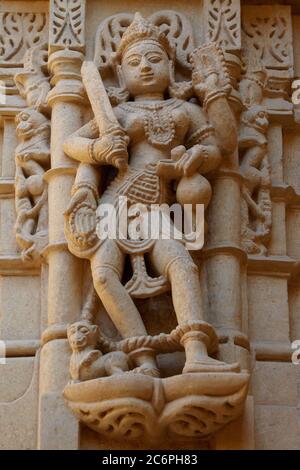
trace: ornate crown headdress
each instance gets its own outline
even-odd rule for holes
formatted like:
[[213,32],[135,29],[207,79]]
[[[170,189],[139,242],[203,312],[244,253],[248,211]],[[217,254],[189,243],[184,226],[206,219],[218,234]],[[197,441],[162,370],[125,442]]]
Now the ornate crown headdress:
[[170,43],[167,37],[159,28],[149,21],[143,18],[141,14],[137,12],[134,17],[134,19],[123,35],[117,50],[117,59],[120,60],[126,49],[130,46],[143,40],[147,39],[154,42],[158,43],[166,52],[170,58],[174,58],[175,54],[175,49]]

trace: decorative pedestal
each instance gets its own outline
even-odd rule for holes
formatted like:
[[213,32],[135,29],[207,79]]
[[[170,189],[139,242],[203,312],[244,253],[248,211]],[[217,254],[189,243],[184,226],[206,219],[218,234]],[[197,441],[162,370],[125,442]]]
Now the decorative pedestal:
[[241,415],[248,391],[249,373],[194,373],[175,376],[161,379],[139,375],[128,373],[77,383],[70,383],[65,387],[64,396],[69,407],[87,426],[106,437],[119,440],[124,438],[134,441],[141,438],[145,442],[154,442],[166,437],[174,439],[194,440],[207,437]]

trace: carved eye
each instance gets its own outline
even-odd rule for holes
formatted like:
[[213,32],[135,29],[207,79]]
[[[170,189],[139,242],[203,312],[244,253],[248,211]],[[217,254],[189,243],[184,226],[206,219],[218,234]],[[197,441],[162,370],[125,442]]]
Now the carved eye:
[[86,334],[88,334],[88,329],[85,327],[81,327],[83,328],[80,328],[81,333]]
[[162,59],[162,57],[158,55],[150,55],[152,56],[148,56],[148,58],[149,62],[154,63],[159,63]]
[[133,58],[129,60],[128,63],[129,65],[133,67],[137,67],[140,64],[141,60],[140,58]]
[[22,113],[21,118],[23,121],[27,121],[29,119],[29,115],[27,114],[23,114]]
[[266,116],[264,112],[261,112],[257,115],[261,118],[265,118],[265,116]]

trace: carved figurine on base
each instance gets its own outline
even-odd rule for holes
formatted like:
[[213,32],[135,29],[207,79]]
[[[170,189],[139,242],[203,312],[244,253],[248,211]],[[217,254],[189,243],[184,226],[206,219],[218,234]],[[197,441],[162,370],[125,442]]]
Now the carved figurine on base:
[[[119,40],[110,65],[119,79],[120,95],[114,89],[113,107],[96,65],[86,61],[82,67],[82,78],[95,117],[65,140],[64,151],[68,156],[80,162],[65,217],[65,232],[70,251],[76,256],[89,259],[94,288],[103,306],[122,339],[114,344],[99,337],[98,350],[104,345],[107,352],[122,351],[130,358],[129,371],[103,378],[104,355],[97,354],[93,340],[86,352],[96,361],[88,370],[86,377],[99,375],[98,379],[67,385],[63,393],[71,409],[91,428],[110,437],[137,437],[145,432],[156,439],[169,428],[178,435],[191,438],[209,434],[239,414],[243,407],[249,376],[241,371],[239,363],[227,364],[210,356],[217,351],[218,340],[215,330],[205,319],[198,268],[188,250],[186,233],[181,241],[172,235],[166,240],[161,227],[157,237],[149,238],[144,223],[153,207],[175,203],[208,206],[213,191],[206,175],[217,169],[223,158],[230,168],[232,155],[237,153],[238,138],[235,118],[228,102],[231,87],[222,51],[214,44],[205,45],[192,52],[190,66],[194,101],[174,97],[174,68],[176,60],[176,48],[160,28],[137,13]],[[151,297],[163,293],[170,288],[178,326],[168,334],[161,332],[154,336],[149,335],[134,299]],[[115,208],[117,226],[121,220],[120,200],[126,198],[128,222],[127,232],[118,237],[103,236],[101,229],[101,207]],[[185,351],[185,362],[181,375],[160,378],[157,354],[181,350]],[[123,280],[126,258],[131,259],[132,277],[126,284]],[[96,334],[97,328],[75,323],[74,334],[83,328]],[[139,238],[132,236],[130,227],[140,222],[141,230]],[[73,352],[71,370],[80,368],[81,360]],[[134,208],[145,207],[144,219],[134,213]],[[73,330],[71,325],[68,333],[72,346]],[[168,219],[170,227],[174,226],[169,214]],[[104,40],[100,44],[111,44]],[[200,407],[204,415],[199,415]]]
[[[90,64],[84,64],[83,79],[94,112],[95,118],[68,138],[63,147],[67,155],[81,162],[73,190],[73,197],[67,212],[66,233],[71,250],[75,255],[90,258],[94,286],[109,315],[123,337],[147,335],[142,319],[132,299],[134,291],[130,295],[121,282],[126,254],[143,257],[146,252],[153,267],[171,286],[174,306],[179,325],[189,323],[190,331],[182,339],[187,354],[183,373],[232,370],[237,370],[237,365],[227,365],[209,357],[207,353],[207,347],[211,339],[204,333],[194,331],[193,325],[203,324],[203,330],[207,330],[204,316],[198,270],[184,244],[174,239],[166,240],[160,239],[147,241],[99,239],[93,235],[95,229],[88,214],[100,204],[107,203],[115,206],[120,196],[126,196],[129,204],[143,203],[149,207],[154,204],[171,203],[176,197],[171,185],[172,180],[177,180],[177,201],[182,204],[189,202],[208,204],[211,192],[209,184],[201,175],[216,169],[222,159],[222,153],[231,152],[237,144],[233,130],[235,126],[234,118],[227,101],[229,89],[221,53],[217,48],[206,51],[196,50],[193,54],[194,69],[193,78],[195,91],[203,101],[209,115],[213,115],[214,127],[208,122],[206,114],[199,105],[174,98],[166,99],[170,83],[170,73],[176,53],[165,35],[153,24],[136,14],[134,20],[123,35],[114,58],[114,65],[123,89],[127,89],[130,101],[120,104],[112,109],[99,75]],[[153,353],[147,349],[138,351],[134,359],[141,372],[157,376],[157,366]],[[120,172],[99,199],[98,190],[100,171],[102,165],[112,165]],[[207,65],[206,73],[200,73],[198,64]],[[223,139],[218,140],[215,129],[219,129]],[[78,227],[85,227],[85,231],[78,231]],[[209,60],[213,50],[216,54]],[[198,183],[191,185],[193,179]],[[159,293],[154,289],[152,295]]]

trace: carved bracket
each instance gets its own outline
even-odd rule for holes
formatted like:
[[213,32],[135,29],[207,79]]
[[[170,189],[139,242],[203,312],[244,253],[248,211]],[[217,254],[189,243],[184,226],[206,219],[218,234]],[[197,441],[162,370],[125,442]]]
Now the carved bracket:
[[[187,374],[163,379],[159,379],[127,373],[121,375],[98,379],[83,383],[69,383],[63,392],[68,405],[80,420],[93,430],[111,439],[121,440],[125,438],[134,441],[141,438],[144,442],[157,441],[165,437],[176,439],[194,440],[209,436],[236,418],[242,413],[245,400],[247,395],[249,375],[245,373],[241,374],[232,373],[216,374],[211,373],[201,374]],[[190,384],[187,393],[186,383]]]

